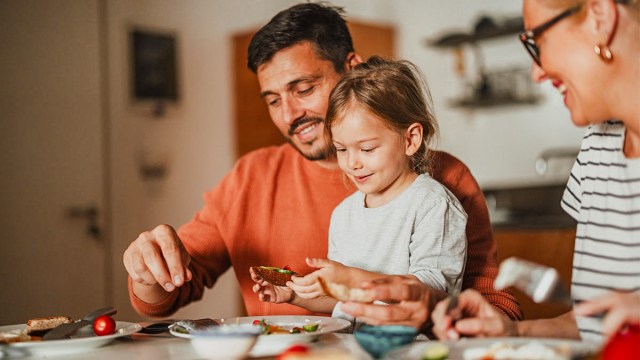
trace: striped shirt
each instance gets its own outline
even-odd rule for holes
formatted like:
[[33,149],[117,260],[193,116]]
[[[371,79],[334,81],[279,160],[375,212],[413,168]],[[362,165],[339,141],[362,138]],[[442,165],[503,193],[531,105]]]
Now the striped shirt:
[[[640,159],[625,158],[623,151],[625,128],[621,122],[610,121],[590,126],[583,139],[580,152],[572,169],[561,203],[564,210],[578,222],[574,253],[572,277],[572,295],[576,303],[596,297],[610,291],[640,291]],[[602,342],[601,325],[601,317],[577,317],[577,324],[583,341]]]

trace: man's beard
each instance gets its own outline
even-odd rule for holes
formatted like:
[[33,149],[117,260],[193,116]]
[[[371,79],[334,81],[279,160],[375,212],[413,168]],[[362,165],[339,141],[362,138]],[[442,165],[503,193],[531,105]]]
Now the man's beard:
[[[295,134],[296,129],[305,124],[311,123],[322,124],[324,120],[318,117],[305,117],[293,123],[290,127],[288,131],[287,141],[304,157],[309,160],[314,161],[325,160],[333,156],[335,152],[329,141],[324,139],[326,135],[322,133],[319,138],[314,139],[313,142],[321,142],[325,140],[325,145],[321,148],[310,151],[304,151],[293,142],[292,138]],[[313,145],[310,141],[307,145]]]

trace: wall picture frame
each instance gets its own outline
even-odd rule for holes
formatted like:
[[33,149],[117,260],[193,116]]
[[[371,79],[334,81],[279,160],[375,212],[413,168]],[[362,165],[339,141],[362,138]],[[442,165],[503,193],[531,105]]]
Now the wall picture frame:
[[134,28],[130,32],[132,74],[131,75],[131,93],[133,99],[139,101],[152,100],[174,102],[179,101],[179,83],[177,67],[177,41],[175,33]]

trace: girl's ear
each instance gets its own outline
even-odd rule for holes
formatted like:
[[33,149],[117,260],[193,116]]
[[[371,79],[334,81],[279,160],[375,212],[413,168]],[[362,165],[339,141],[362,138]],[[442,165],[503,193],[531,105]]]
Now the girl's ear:
[[406,145],[405,153],[407,156],[411,156],[417,152],[422,144],[423,140],[423,126],[418,123],[412,123],[408,128],[405,133],[405,141]]

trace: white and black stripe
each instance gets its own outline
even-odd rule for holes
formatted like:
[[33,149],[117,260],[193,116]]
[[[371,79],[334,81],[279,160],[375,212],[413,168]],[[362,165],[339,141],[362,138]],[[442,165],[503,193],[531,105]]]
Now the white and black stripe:
[[[584,301],[611,291],[635,292],[640,290],[640,159],[626,159],[622,151],[625,131],[624,124],[616,121],[610,121],[589,127],[583,139],[581,150],[571,172],[561,204],[564,210],[578,221],[573,264],[572,285],[572,296],[576,302]],[[578,326],[583,340],[602,341],[601,326],[601,319],[579,317]]]

